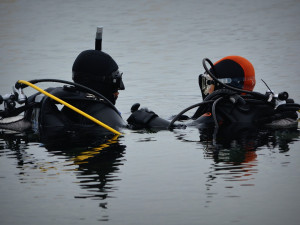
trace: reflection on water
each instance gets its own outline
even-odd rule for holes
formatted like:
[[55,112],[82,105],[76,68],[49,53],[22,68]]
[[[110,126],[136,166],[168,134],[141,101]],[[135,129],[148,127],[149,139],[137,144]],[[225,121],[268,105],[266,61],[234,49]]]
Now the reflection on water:
[[[123,155],[125,150],[125,146],[120,144],[116,141],[112,142],[109,142],[103,146],[96,148],[91,149],[87,151],[82,152],[78,155],[73,158],[75,164],[80,166],[76,170],[80,172],[77,175],[78,179],[80,179],[80,187],[87,190],[89,192],[84,194],[75,196],[77,198],[89,198],[99,200],[103,200],[110,196],[108,194],[118,189],[112,182],[119,180],[118,175],[119,168],[124,162]],[[101,203],[100,206],[105,208],[107,203]]]
[[[79,202],[83,200],[88,200],[97,201],[100,211],[98,217],[98,221],[108,221],[111,219],[109,214],[110,204],[110,199],[115,197],[115,192],[119,190],[119,171],[124,163],[125,157],[124,157],[126,146],[120,143],[119,137],[115,136],[104,139],[99,139],[93,143],[98,146],[88,147],[79,146],[70,148],[61,145],[59,146],[51,144],[42,146],[35,141],[35,137],[14,133],[0,132],[0,157],[13,158],[17,160],[18,178],[21,184],[25,184],[35,186],[47,186],[49,182],[55,185],[61,180],[67,177],[75,176],[76,180],[71,183],[78,187],[80,191],[73,191],[73,198]],[[205,183],[201,184],[204,188],[204,194],[206,198],[203,202],[198,203],[207,209],[216,201],[221,198],[235,199],[241,197],[240,192],[241,188],[251,188],[255,187],[257,183],[255,179],[260,172],[261,163],[258,157],[262,154],[268,154],[268,150],[273,155],[275,150],[285,154],[289,151],[289,145],[294,141],[299,141],[300,133],[298,129],[282,130],[256,130],[254,128],[248,130],[240,129],[237,136],[232,132],[226,136],[221,129],[219,135],[214,139],[212,130],[199,130],[197,142],[193,141],[202,151],[198,153],[203,155],[205,160],[211,161],[210,165],[205,171],[201,171],[205,177]],[[192,137],[184,130],[176,130],[175,133],[180,142],[191,141],[184,139]],[[32,151],[34,146],[39,147],[38,151]],[[284,166],[288,164],[288,160],[281,164]],[[67,181],[63,181],[66,185],[70,185]],[[149,142],[149,140],[142,140],[142,142]],[[37,192],[36,197],[41,197]],[[182,168],[187,169],[188,165]],[[177,172],[181,172],[179,167]]]
[[[267,154],[266,150],[273,154],[277,152],[286,154],[290,149],[290,144],[300,139],[300,131],[296,129],[269,130],[247,126],[247,128],[243,126],[235,127],[230,126],[221,128],[215,137],[214,129],[199,129],[200,139],[199,143],[204,153],[204,158],[213,161],[205,174],[207,179],[205,184],[206,188],[207,203],[206,208],[212,201],[214,196],[219,194],[220,191],[213,191],[221,187],[228,189],[227,194],[223,197],[241,197],[233,190],[236,186],[241,187],[250,187],[256,185],[255,174],[259,173],[259,160],[258,155],[263,154]],[[187,142],[192,141],[185,139],[187,134],[178,131],[177,138],[182,141]],[[290,162],[284,162],[281,166],[285,166]]]
[[[76,147],[71,148],[65,147],[63,148],[53,144],[44,146],[47,150],[47,157],[40,158],[35,154],[28,153],[27,151],[32,143],[29,142],[35,140],[27,135],[11,132],[0,132],[0,157],[4,156],[17,159],[17,167],[19,170],[18,177],[21,183],[28,183],[34,185],[43,185],[42,179],[46,184],[48,179],[53,180],[52,182],[58,181],[63,174],[75,173],[78,180],[78,186],[85,192],[76,194],[73,198],[82,199],[90,199],[100,201],[99,206],[103,209],[107,209],[107,198],[113,197],[112,193],[119,188],[113,183],[119,179],[118,176],[119,167],[124,164],[124,155],[126,146],[119,143],[117,135],[109,139],[97,139],[98,147]],[[108,216],[104,213],[99,220],[108,220]]]
[[207,178],[206,187],[208,201],[205,203],[210,203],[212,198],[216,193],[212,192],[214,185],[222,184],[224,188],[229,189],[225,197],[241,197],[233,189],[237,186],[242,187],[240,186],[248,187],[255,186],[256,183],[254,174],[259,173],[258,165],[259,167],[258,151],[267,149],[271,151],[279,150],[279,153],[284,153],[289,151],[289,145],[294,141],[299,140],[300,134],[299,130],[295,129],[275,130],[271,130],[257,129],[253,127],[247,130],[242,127],[239,129],[235,129],[230,132],[226,129],[220,131],[215,140],[212,140],[212,131],[206,133],[200,130],[200,142],[203,146],[204,150],[204,158],[214,160],[206,174]]

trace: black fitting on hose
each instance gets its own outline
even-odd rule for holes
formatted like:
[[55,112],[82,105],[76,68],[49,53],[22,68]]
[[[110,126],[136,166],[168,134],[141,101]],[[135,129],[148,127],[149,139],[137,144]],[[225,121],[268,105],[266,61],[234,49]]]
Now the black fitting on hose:
[[238,104],[239,103],[243,105],[247,104],[246,103],[246,102],[240,95],[236,94],[232,95],[229,97],[229,99],[233,104]]
[[[20,89],[22,89],[26,87],[27,87],[27,85],[22,83],[18,83],[20,82],[18,80],[15,84],[15,88],[18,89],[22,88]],[[33,80],[34,81],[33,79],[32,81],[29,81],[34,84]]]
[[290,95],[286,92],[282,92],[278,94],[278,99],[282,101],[287,100],[289,96]]

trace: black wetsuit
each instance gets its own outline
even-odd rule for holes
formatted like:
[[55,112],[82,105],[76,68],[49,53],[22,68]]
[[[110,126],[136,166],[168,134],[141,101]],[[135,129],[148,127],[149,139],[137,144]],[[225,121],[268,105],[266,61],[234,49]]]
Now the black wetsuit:
[[[171,122],[161,119],[154,113],[145,109],[137,109],[136,106],[133,113],[127,121],[132,125],[133,129],[147,128],[166,129],[166,128],[171,129],[175,127],[173,122],[179,120],[185,120],[185,125],[190,126],[195,126],[200,129],[203,128],[215,128],[242,125],[245,127],[258,126],[256,127],[268,126],[274,128],[287,128],[297,126],[297,120],[298,116],[296,111],[299,110],[299,105],[294,103],[293,99],[288,99],[280,105],[277,105],[276,99],[270,100],[268,95],[256,94],[256,96],[243,94],[241,95],[234,91],[225,89],[221,89],[214,92],[206,97],[203,102],[194,105],[184,110],[175,117]],[[198,106],[198,108],[192,117],[183,116],[184,113]]]
[[[39,93],[28,98],[28,104],[35,103],[33,107],[25,112],[25,120],[32,122],[32,129],[45,138],[52,138],[58,136],[68,136],[73,135],[76,133],[86,133],[86,135],[96,134],[108,134],[110,132],[89,119],[66,107],[59,104],[54,100]],[[63,86],[65,87],[49,88],[46,91],[86,113],[91,116],[116,130],[119,130],[127,125],[116,108],[106,102],[105,100],[88,93],[79,90],[71,86]]]
[[[132,113],[127,120],[128,124],[124,121],[119,112],[108,100],[80,90],[72,86],[63,86],[65,87],[49,88],[46,91],[72,105],[116,130],[119,130],[126,127],[130,129],[141,129],[164,130],[176,127],[195,126],[200,129],[207,128],[232,127],[232,125],[243,124],[243,127],[260,126],[271,124],[275,121],[288,119],[288,126],[293,125],[297,125],[297,120],[298,116],[296,112],[300,106],[290,101],[278,106],[272,101],[265,100],[263,94],[261,99],[257,99],[253,96],[239,95],[236,92],[223,89],[216,91],[211,94],[202,102],[198,104],[198,108],[192,118],[184,117],[179,112],[177,120],[188,120],[175,125],[173,124],[174,120],[170,121],[161,118],[155,113],[144,108],[138,109],[140,104],[135,104],[131,109]],[[59,104],[54,100],[40,93],[28,97],[27,105],[32,106],[26,110],[24,120],[32,124],[32,129],[41,136],[44,140],[58,137],[73,137],[77,135],[91,137],[93,136],[110,134],[112,133],[94,122],[66,107]],[[188,107],[191,109],[196,107]]]

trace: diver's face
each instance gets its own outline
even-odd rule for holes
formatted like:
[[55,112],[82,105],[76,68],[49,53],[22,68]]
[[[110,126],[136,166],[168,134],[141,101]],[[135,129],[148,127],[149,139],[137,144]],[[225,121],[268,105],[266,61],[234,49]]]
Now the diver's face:
[[119,92],[117,91],[118,92],[114,92],[113,95],[115,100],[119,99],[118,98]]
[[125,86],[123,82],[122,77],[123,73],[118,70],[112,73],[112,91],[113,89],[112,93],[114,100],[115,103],[118,98],[119,92],[119,90],[125,90]]
[[212,93],[214,91],[215,87],[213,79],[206,73],[202,74],[201,74],[199,78],[200,78],[200,82],[199,83],[201,90],[202,91],[204,95],[208,95]]

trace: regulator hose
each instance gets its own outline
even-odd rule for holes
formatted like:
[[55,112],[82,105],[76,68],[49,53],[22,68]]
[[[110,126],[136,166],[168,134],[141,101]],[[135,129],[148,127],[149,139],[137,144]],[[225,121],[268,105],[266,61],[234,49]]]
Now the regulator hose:
[[287,104],[279,105],[276,109],[276,111],[280,112],[287,111],[299,111],[300,109],[300,105],[295,103],[285,103]]
[[[120,113],[114,105],[106,98],[103,95],[96,91],[83,85],[76,83],[68,81],[57,79],[37,79],[28,81],[29,82],[32,84],[34,84],[44,82],[51,82],[62,83],[72,85],[79,88],[84,90],[104,100],[105,100],[106,103],[120,115]],[[29,85],[27,85],[23,83],[16,82],[15,87],[15,88],[19,89],[20,88],[25,88]]]
[[[208,95],[204,100],[205,101],[214,101],[219,98],[221,97],[228,96],[232,96],[237,94],[237,92],[232,90],[226,89],[221,89],[217,90]],[[192,117],[192,119],[195,119],[199,117],[204,113],[206,113],[201,110],[201,108],[199,107]],[[245,100],[240,100],[243,101]]]
[[214,121],[216,130],[217,129],[219,128],[218,120],[217,122],[216,107],[217,103],[223,99],[223,97],[220,97],[216,100],[215,100],[212,106],[212,114]]
[[38,91],[45,95],[69,108],[74,111],[91,120],[99,125],[115,134],[120,135],[121,133],[111,127],[107,125],[95,118],[91,116],[79,109],[73,106],[59,98],[47,92],[36,86],[30,82],[22,80],[19,80],[18,83],[22,83],[33,88]]
[[210,101],[206,101],[199,103],[195,104],[191,106],[190,106],[183,110],[174,117],[170,123],[168,127],[169,131],[171,129],[173,125],[180,117],[181,116],[186,112],[196,107],[206,104],[214,102],[214,100],[208,100]]

